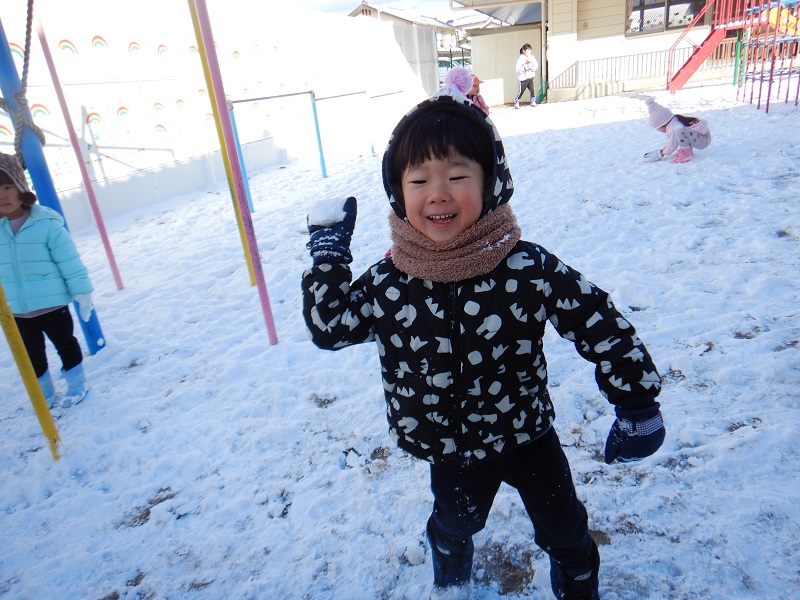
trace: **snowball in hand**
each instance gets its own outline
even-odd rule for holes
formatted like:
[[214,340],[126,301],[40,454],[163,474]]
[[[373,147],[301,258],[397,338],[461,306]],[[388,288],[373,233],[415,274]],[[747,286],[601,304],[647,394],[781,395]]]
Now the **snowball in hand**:
[[308,224],[324,227],[329,227],[341,221],[345,218],[345,213],[343,208],[346,198],[340,198],[332,199],[331,198],[319,200],[312,205],[308,215]]

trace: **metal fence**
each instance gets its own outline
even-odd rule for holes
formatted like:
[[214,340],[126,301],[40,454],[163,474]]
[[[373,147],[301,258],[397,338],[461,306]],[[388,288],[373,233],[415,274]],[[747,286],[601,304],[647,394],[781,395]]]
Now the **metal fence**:
[[[662,78],[666,81],[669,50],[576,62],[568,69],[549,81],[550,88],[568,88],[601,84],[620,83],[640,79]],[[698,72],[732,69],[735,64],[735,54],[736,38],[727,38],[717,47],[712,55],[703,63]],[[695,51],[694,46],[676,49],[673,60],[678,64],[684,64]]]

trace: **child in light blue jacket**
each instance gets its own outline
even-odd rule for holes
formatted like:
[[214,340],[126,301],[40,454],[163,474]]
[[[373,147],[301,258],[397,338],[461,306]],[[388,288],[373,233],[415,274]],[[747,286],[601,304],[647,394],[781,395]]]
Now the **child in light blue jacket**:
[[0,281],[48,405],[52,408],[56,402],[55,388],[49,371],[45,345],[45,335],[53,343],[62,361],[62,373],[67,383],[67,390],[61,405],[67,407],[82,401],[88,391],[82,364],[82,350],[73,333],[73,322],[68,306],[73,300],[79,302],[81,318],[88,322],[93,308],[91,293],[94,288],[61,216],[55,211],[36,203],[37,199],[28,187],[24,172],[17,158],[0,152]]

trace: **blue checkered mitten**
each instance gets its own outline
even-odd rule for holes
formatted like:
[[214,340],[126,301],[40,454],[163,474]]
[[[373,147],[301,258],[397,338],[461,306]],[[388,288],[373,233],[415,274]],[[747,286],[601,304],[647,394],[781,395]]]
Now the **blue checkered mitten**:
[[662,416],[657,402],[654,407],[645,409],[631,410],[617,409],[617,418],[612,427],[605,446],[605,463],[610,464],[615,460],[622,462],[636,461],[653,454],[659,449],[665,438],[665,429]]
[[315,266],[322,264],[348,264],[353,260],[349,247],[356,220],[357,204],[355,197],[350,197],[345,200],[329,200],[321,201],[314,205],[307,218],[310,240],[307,245]]

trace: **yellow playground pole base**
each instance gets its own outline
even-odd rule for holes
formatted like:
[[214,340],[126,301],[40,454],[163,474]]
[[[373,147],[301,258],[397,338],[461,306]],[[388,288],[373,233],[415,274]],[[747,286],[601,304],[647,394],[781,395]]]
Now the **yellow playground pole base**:
[[59,460],[58,448],[60,438],[52,416],[37,379],[32,365],[8,303],[3,289],[0,284],[0,322],[29,396],[43,432],[49,443],[54,460]]

